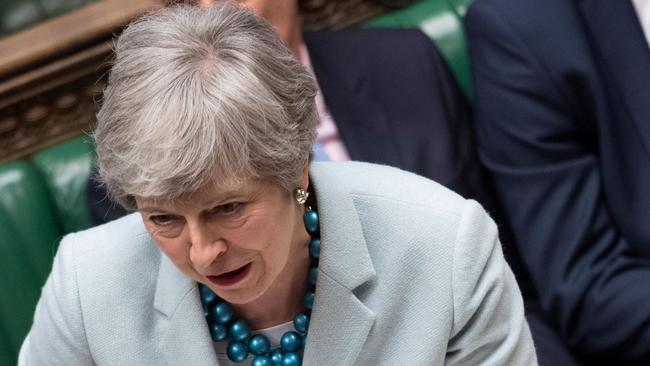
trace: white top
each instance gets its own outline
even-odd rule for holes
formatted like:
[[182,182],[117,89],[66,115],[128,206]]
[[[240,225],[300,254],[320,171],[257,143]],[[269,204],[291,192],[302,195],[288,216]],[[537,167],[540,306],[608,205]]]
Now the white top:
[[640,23],[641,23],[642,29],[646,39],[650,47],[650,0],[632,0],[633,5]]
[[[281,338],[284,333],[294,330],[293,323],[294,322],[290,321],[273,327],[253,331],[252,334],[261,334],[265,336],[269,339],[271,345],[271,349],[279,348]],[[254,357],[253,355],[249,355],[248,359],[243,363],[235,363],[229,360],[226,353],[228,342],[214,342],[215,352],[220,366],[236,366],[247,365],[251,363]]]

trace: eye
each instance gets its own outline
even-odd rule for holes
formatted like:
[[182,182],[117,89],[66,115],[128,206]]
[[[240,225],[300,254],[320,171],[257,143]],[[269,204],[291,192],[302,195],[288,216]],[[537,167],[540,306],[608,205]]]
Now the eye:
[[173,215],[165,214],[161,214],[159,215],[155,215],[149,216],[149,220],[158,226],[167,226],[173,224],[177,219],[177,217]]
[[228,215],[232,215],[238,212],[242,206],[243,204],[240,202],[231,202],[229,203],[223,204],[218,206],[213,209],[213,213],[216,214],[228,216]]

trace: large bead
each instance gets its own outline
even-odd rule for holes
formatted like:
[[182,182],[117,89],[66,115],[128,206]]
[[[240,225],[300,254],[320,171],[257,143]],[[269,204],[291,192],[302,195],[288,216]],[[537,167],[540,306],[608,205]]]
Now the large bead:
[[214,323],[210,325],[210,333],[213,340],[213,341],[218,342],[222,341],[226,339],[228,334],[228,329],[226,325],[222,324],[216,324]]
[[270,357],[272,365],[281,365],[282,361],[282,353],[280,349],[276,349],[272,351],[271,350]]
[[225,301],[221,301],[215,305],[212,309],[212,314],[215,321],[220,324],[226,324],[232,319],[233,315],[233,310],[231,305]]
[[318,273],[318,268],[316,267],[310,267],[308,276],[310,284],[312,285],[316,285]]
[[302,345],[302,338],[298,332],[290,331],[283,334],[280,341],[282,352],[286,353],[287,352],[293,352],[299,350]]
[[243,343],[238,341],[234,341],[229,344],[227,348],[227,355],[230,360],[236,363],[243,362],[248,356],[248,351],[247,346]]
[[309,291],[305,294],[304,299],[304,304],[306,308],[311,310],[312,309],[315,295],[313,292]]
[[300,313],[295,316],[295,317],[293,321],[294,327],[298,332],[303,333],[303,334],[307,332],[309,323],[309,316],[308,316],[304,313]]
[[270,358],[266,356],[258,356],[254,358],[251,364],[251,366],[271,366],[273,365]]
[[312,258],[319,258],[321,243],[320,239],[316,238],[310,241],[309,248],[309,253]]
[[270,350],[270,341],[266,336],[258,334],[250,338],[248,346],[251,353],[257,356],[266,355]]
[[231,338],[237,341],[242,341],[249,337],[251,333],[251,331],[246,321],[241,319],[237,320],[230,325],[229,332]]
[[284,366],[300,366],[302,361],[301,358],[297,353],[293,352],[289,352],[282,355],[282,361],[281,365]]
[[218,299],[217,295],[208,287],[204,285],[199,285],[201,301],[204,306],[206,306]]
[[319,225],[319,221],[318,214],[314,211],[308,211],[304,213],[303,219],[305,227],[308,232],[313,234],[317,232],[318,232]]

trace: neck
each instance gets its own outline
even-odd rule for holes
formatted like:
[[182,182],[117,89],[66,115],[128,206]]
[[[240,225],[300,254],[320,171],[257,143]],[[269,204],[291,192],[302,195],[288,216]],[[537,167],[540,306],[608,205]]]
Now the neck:
[[287,47],[291,50],[298,59],[300,59],[300,46],[303,42],[302,35],[302,22],[299,11],[297,1],[293,0],[273,0],[257,6],[258,13],[270,22],[278,35],[284,42]]
[[300,48],[303,42],[301,22],[302,22],[300,17],[296,12],[296,16],[289,22],[285,25],[285,29],[281,30],[278,28],[278,32],[281,36],[287,46],[292,52],[299,61],[301,59]]

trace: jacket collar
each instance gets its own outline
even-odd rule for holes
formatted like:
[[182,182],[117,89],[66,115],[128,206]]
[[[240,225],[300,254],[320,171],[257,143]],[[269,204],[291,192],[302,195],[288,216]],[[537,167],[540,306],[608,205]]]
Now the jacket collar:
[[183,274],[171,261],[166,255],[162,254],[154,302],[154,308],[166,318],[153,330],[161,333],[161,348],[168,365],[218,365],[210,334],[207,328],[196,283]]
[[340,136],[352,160],[371,161],[400,167],[403,163],[396,144],[382,144],[377,142],[394,140],[395,133],[392,129],[385,107],[372,97],[372,89],[369,85],[368,74],[372,65],[367,59],[358,55],[369,55],[362,49],[370,47],[362,42],[356,42],[357,37],[351,37],[350,32],[360,32],[362,31],[323,31],[303,34],[310,57],[313,69],[328,109],[334,118]]
[[580,7],[586,26],[592,37],[593,44],[604,67],[604,76],[613,82],[604,85],[615,89],[610,95],[614,98],[620,96],[622,102],[643,138],[646,152],[650,153],[650,50],[639,21],[634,9],[630,1],[592,0],[580,0]]
[[323,167],[329,164],[313,163],[310,173],[316,195],[321,227],[321,252],[316,293],[307,345],[304,356],[305,364],[319,364],[348,365],[356,360],[367,338],[375,319],[375,314],[363,304],[354,292],[376,279],[376,273],[371,260],[354,203],[350,193],[343,189],[345,182],[330,170]]
[[[354,292],[375,279],[376,275],[353,200],[349,193],[342,188],[341,178],[323,167],[332,163],[319,164],[314,163],[310,172],[316,195],[320,217],[322,246],[315,300],[310,325],[307,346],[304,353],[304,364],[322,364],[345,365],[353,363],[358,356],[367,338],[375,319],[375,314],[365,306]],[[168,364],[217,365],[214,348],[206,326],[196,283],[186,276],[163,254],[161,260],[153,307],[167,318],[161,325],[162,347]]]

